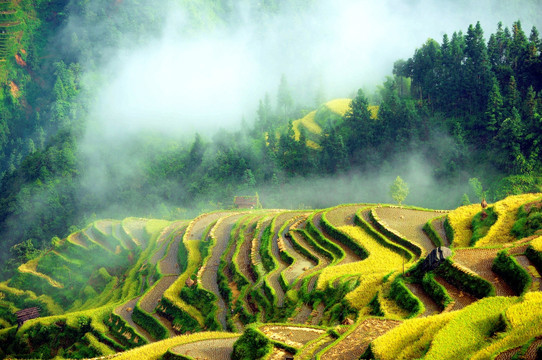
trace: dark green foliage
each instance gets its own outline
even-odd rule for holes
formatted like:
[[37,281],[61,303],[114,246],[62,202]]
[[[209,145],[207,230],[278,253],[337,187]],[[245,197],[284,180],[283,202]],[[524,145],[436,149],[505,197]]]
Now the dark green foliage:
[[322,227],[326,232],[330,234],[331,237],[338,240],[346,246],[350,248],[354,253],[360,257],[360,259],[366,259],[369,255],[368,251],[362,246],[345,234],[336,228],[328,222],[323,212],[320,223]]
[[267,337],[257,329],[252,327],[248,327],[240,338],[234,343],[232,356],[232,360],[253,360],[262,359],[273,350],[273,345]]
[[260,239],[261,240],[260,249],[260,253],[263,265],[267,272],[271,272],[276,266],[275,261],[271,253],[271,243],[274,235],[272,231],[272,226],[274,223],[273,221],[269,226],[265,228]]
[[413,317],[419,314],[424,311],[424,306],[422,302],[406,287],[402,278],[399,276],[392,282],[390,290],[389,297],[397,302],[398,305],[409,312],[409,317]]
[[373,298],[369,303],[368,305],[371,309],[370,314],[376,316],[385,316],[384,312],[382,311],[380,303],[378,298],[379,292],[377,292]]
[[[119,316],[111,312],[108,319],[105,319],[104,323],[107,325],[110,331],[122,344],[126,349],[132,348],[146,343],[146,340],[140,336],[136,334],[135,330],[130,326]],[[128,339],[122,335],[127,332],[131,334],[130,339]],[[137,339],[137,343],[133,340]]]
[[443,224],[445,229],[446,235],[451,246],[453,246],[454,235],[454,231],[452,226],[450,225],[449,221],[448,216],[446,216]]
[[212,293],[202,288],[199,283],[195,286],[188,287],[186,286],[181,289],[180,298],[184,300],[188,304],[193,306],[201,312],[205,317],[205,325],[207,330],[211,331],[220,329],[220,325],[216,319],[217,306],[216,303],[216,296]]
[[473,217],[471,225],[472,229],[472,236],[469,245],[474,246],[478,240],[485,236],[491,227],[497,220],[497,213],[495,212],[493,207],[488,207],[488,208],[477,214]]
[[154,339],[158,340],[162,340],[168,337],[168,333],[167,329],[163,326],[161,322],[159,321],[142,309],[140,307],[137,303],[133,310],[132,318],[135,323],[139,325],[148,332]]
[[180,327],[180,331],[181,333],[202,331],[202,330],[198,322],[187,313],[174,305],[166,298],[162,298],[160,304],[157,308],[156,311],[168,319],[172,322],[173,326]]
[[445,309],[453,300],[449,295],[444,287],[440,284],[434,279],[434,274],[429,272],[424,275],[422,281],[422,285],[425,292],[439,305],[441,309]]
[[481,298],[495,295],[495,290],[492,284],[478,276],[468,274],[454,267],[452,261],[449,259],[445,259],[434,272],[443,277],[446,281],[462,290],[467,292],[480,299]]
[[541,273],[542,271],[542,252],[536,251],[531,244],[527,248],[525,253],[528,258]]
[[423,226],[423,230],[425,233],[430,239],[435,246],[436,247],[440,247],[444,245],[442,240],[440,236],[436,230],[435,229],[432,223],[432,219]]
[[542,231],[542,202],[534,202],[521,206],[518,210],[517,219],[512,228],[511,232],[515,237],[519,239],[527,237]]
[[508,255],[506,251],[503,250],[498,253],[492,265],[492,270],[504,279],[509,286],[515,291],[517,295],[521,295],[528,290],[532,282],[531,276],[529,274],[517,261],[514,257]]

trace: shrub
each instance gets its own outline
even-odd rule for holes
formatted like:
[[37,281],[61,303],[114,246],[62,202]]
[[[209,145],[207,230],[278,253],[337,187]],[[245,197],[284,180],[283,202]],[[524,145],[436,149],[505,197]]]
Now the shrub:
[[[478,241],[486,235],[491,227],[497,220],[497,214],[492,206],[475,215],[472,220],[471,224],[472,230],[472,235],[469,244],[470,246],[474,246]],[[484,212],[486,215],[484,218]]]
[[426,273],[422,280],[422,284],[424,291],[442,308],[440,309],[445,309],[453,300],[449,295],[444,287],[440,284],[434,279],[434,273]]
[[506,282],[519,296],[528,290],[531,284],[532,280],[528,272],[520,265],[518,263],[516,259],[510,256],[503,250],[498,253],[492,265],[492,270],[503,278]]
[[527,248],[525,253],[528,258],[534,265],[539,271],[542,271],[542,252],[535,250],[535,248],[531,245],[530,244]]
[[446,281],[462,290],[467,292],[480,299],[484,297],[495,295],[495,289],[491,283],[475,274],[467,271],[451,261],[450,259],[445,259],[436,270],[437,274],[443,277]]
[[262,359],[268,355],[273,350],[273,345],[269,339],[262,333],[258,330],[252,327],[248,327],[245,331],[243,335],[233,344],[233,352],[231,358],[233,360],[255,360]]
[[382,311],[380,302],[378,296],[379,296],[379,292],[377,290],[377,292],[373,298],[369,303],[368,305],[370,308],[370,314],[376,316],[385,316],[384,312]]
[[443,246],[443,242],[440,236],[436,230],[435,229],[432,223],[432,219],[424,225],[422,229],[425,233],[430,239],[434,245],[435,247],[439,247]]
[[162,340],[168,337],[168,332],[166,328],[155,318],[142,309],[140,307],[137,303],[133,310],[132,318],[135,323],[139,325],[148,332],[152,336],[157,340]]
[[398,276],[394,280],[391,285],[389,296],[398,303],[399,306],[406,310],[410,312],[409,317],[413,317],[421,313],[425,310],[423,303],[407,288],[403,281],[402,277]]

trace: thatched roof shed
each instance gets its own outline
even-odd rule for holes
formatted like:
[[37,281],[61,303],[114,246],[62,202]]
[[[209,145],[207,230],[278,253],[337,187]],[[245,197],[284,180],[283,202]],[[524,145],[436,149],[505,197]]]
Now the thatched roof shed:
[[16,312],[18,327],[22,326],[26,320],[34,319],[40,317],[39,308],[37,307],[30,307],[32,308],[27,308]]
[[234,206],[235,208],[248,209],[252,209],[261,207],[261,204],[260,204],[258,195],[254,196],[236,196],[234,199]]

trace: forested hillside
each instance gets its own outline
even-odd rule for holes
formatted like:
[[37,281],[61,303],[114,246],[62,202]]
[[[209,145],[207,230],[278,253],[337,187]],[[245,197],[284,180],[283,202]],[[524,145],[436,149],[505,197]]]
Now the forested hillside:
[[[540,190],[540,163],[538,159],[541,115],[541,39],[536,29],[523,30],[520,21],[510,24],[495,24],[495,33],[476,24],[437,40],[429,39],[409,59],[398,60],[386,81],[374,92],[351,90],[353,101],[339,103],[318,95],[315,102],[301,100],[287,76],[277,77],[275,86],[262,95],[256,111],[242,120],[237,130],[224,129],[213,135],[166,136],[152,131],[135,134],[115,148],[100,145],[88,151],[84,140],[95,121],[88,116],[100,84],[108,79],[101,66],[119,44],[128,42],[135,47],[152,41],[160,34],[168,8],[141,1],[73,1],[5,2],[5,26],[18,25],[10,31],[1,66],[2,82],[0,224],[3,245],[2,262],[20,263],[49,247],[54,236],[64,237],[97,217],[151,216],[169,219],[193,216],[202,211],[230,207],[234,196],[258,192],[265,207],[322,207],[349,201],[350,192],[334,196],[298,196],[308,183],[320,184],[334,176],[355,188],[359,174],[376,179],[390,179],[420,163],[431,170],[423,173],[422,185],[412,187],[411,202],[420,205],[453,208],[461,203],[463,193],[478,201],[467,185],[470,178],[479,178],[489,199],[497,200],[511,194]],[[282,8],[302,10],[313,6],[300,1],[280,2],[268,1],[243,7],[226,1],[179,2],[186,15],[183,37],[191,38],[210,29],[233,29],[240,12],[266,26]],[[374,191],[375,187],[366,183],[356,200],[386,201],[386,191]],[[112,153],[122,157],[122,164],[98,160],[115,158]]]

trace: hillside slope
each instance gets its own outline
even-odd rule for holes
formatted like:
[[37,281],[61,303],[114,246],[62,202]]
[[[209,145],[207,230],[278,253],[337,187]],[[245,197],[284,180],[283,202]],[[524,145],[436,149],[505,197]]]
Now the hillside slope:
[[[220,211],[201,215],[190,221],[169,221],[134,218],[121,220],[100,220],[56,243],[51,250],[18,268],[15,276],[0,285],[0,354],[4,357],[81,358],[107,355],[122,358],[165,358],[193,357],[209,359],[254,359],[273,354],[273,359],[291,355],[298,359],[357,359],[361,356],[378,359],[417,358],[425,354],[431,358],[484,358],[513,353],[535,353],[542,337],[541,293],[542,237],[537,233],[526,238],[501,237],[510,233],[521,208],[528,213],[538,210],[542,194],[529,194],[508,198],[490,206],[498,209],[498,218],[475,248],[461,248],[476,213],[472,208],[460,208],[451,212],[381,205],[352,204],[314,211],[256,210]],[[441,244],[451,244],[452,255],[432,270],[423,267],[423,262],[428,253]],[[17,329],[16,310],[38,306],[41,317],[29,320]],[[451,338],[462,339],[462,346],[449,347]]]

